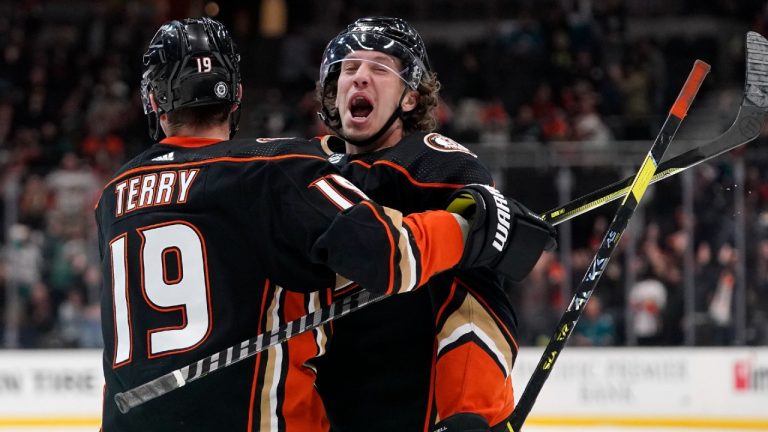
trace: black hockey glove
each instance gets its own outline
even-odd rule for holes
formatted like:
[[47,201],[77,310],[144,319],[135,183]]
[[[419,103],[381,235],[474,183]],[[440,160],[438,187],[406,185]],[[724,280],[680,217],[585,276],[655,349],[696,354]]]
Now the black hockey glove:
[[456,268],[466,268],[488,267],[501,273],[516,281],[522,280],[532,269],[544,250],[556,248],[556,231],[552,225],[544,221],[537,215],[517,201],[505,197],[497,190],[487,185],[471,184],[454,192],[449,200],[448,211],[459,214],[468,220],[470,225],[462,257]]

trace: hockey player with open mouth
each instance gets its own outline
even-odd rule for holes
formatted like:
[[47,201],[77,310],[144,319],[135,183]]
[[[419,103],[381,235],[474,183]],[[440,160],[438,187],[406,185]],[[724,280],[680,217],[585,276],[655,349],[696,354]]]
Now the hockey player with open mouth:
[[[431,279],[426,288],[410,294],[391,298],[335,322],[327,354],[319,362],[319,387],[335,431],[417,431],[484,431],[500,429],[514,407],[511,371],[517,351],[515,312],[504,290],[503,277],[488,269],[446,272]],[[418,32],[401,18],[375,17],[357,20],[329,42],[322,60],[318,90],[324,123],[336,134],[315,140],[348,179],[376,200],[406,213],[444,208],[458,190],[464,187],[480,190],[494,183],[489,172],[471,151],[447,137],[433,132],[440,84],[430,66],[425,46]],[[510,200],[509,213],[505,215],[511,231],[498,236],[512,242],[518,268],[512,278],[519,281],[527,274],[544,250],[554,247],[553,229],[518,202]],[[354,286],[336,293],[345,296]]]

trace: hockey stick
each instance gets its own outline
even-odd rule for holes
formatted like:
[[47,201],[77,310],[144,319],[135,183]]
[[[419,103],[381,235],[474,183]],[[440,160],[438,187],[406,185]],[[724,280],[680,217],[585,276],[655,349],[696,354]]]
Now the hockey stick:
[[273,346],[286,341],[294,336],[315,328],[332,320],[340,318],[358,309],[388,297],[384,294],[374,295],[367,291],[362,290],[354,294],[346,297],[327,306],[250,339],[186,366],[175,370],[125,392],[117,393],[114,398],[119,410],[124,414],[133,408],[183,386],[188,383],[197,380],[218,369],[224,368],[252,356]]
[[[726,132],[714,139],[700,146],[685,152],[660,164],[650,182],[652,184],[672,176],[750,142],[759,136],[763,124],[768,114],[768,41],[757,32],[748,32],[746,38],[746,75],[744,95],[735,120]],[[554,225],[564,222],[624,196],[629,192],[633,177],[628,177],[578,198],[561,206],[545,212],[541,217]]]
[[[214,371],[249,357],[302,333],[339,318],[387,297],[373,295],[363,290],[316,311],[266,332],[220,352],[115,396],[116,403],[123,413],[136,406],[200,378]],[[700,148],[688,151],[660,165],[656,175],[651,179],[652,183],[675,174],[744,144],[756,138],[768,113],[768,104],[765,82],[749,81],[749,73],[744,100],[733,124],[724,134]],[[632,178],[610,185],[543,214],[543,218],[556,225],[626,195]],[[753,46],[766,45],[762,54],[765,58],[768,44],[758,33],[750,32],[747,37],[748,61]],[[670,172],[664,176],[659,176],[665,172]]]
[[641,200],[657,169],[658,165],[688,110],[710,68],[706,63],[696,59],[692,70],[671,109],[662,128],[634,178],[629,190],[616,212],[597,251],[568,308],[561,318],[552,337],[549,342],[514,411],[506,424],[508,430],[514,432],[519,431],[562,350],[567,342],[602,274],[610,260],[622,235]]
[[[115,401],[121,413],[127,413],[130,409],[198,379],[220,368],[224,368],[284,341],[295,335],[316,327],[332,319],[336,319],[362,307],[387,297],[383,295],[372,296],[369,292],[363,290],[342,300],[340,306],[337,301],[327,307],[311,313],[277,328],[248,340],[191,364],[168,373],[132,389],[115,395]],[[627,195],[609,229],[615,231],[613,236],[608,241],[608,247],[601,247],[600,252],[604,249],[610,252],[626,226],[627,222],[655,171],[657,163],[668,146],[709,68],[706,63],[698,60],[673,108],[645,161],[635,182],[630,189],[634,194]],[[606,265],[610,254],[600,260],[601,266]],[[595,267],[594,271],[598,276],[600,271]],[[593,278],[595,284],[598,278]],[[341,310],[337,312],[339,306]]]

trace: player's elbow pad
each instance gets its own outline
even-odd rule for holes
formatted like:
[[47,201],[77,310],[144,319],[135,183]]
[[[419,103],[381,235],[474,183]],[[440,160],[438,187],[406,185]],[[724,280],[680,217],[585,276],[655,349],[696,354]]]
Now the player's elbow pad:
[[507,198],[494,188],[486,185],[472,184],[454,192],[449,200],[448,211],[459,214],[469,220],[470,225],[462,257],[457,266],[459,268],[488,267],[501,273],[516,281],[522,280],[533,268],[544,250],[556,248],[556,232],[553,226],[542,219],[522,204],[512,199]]

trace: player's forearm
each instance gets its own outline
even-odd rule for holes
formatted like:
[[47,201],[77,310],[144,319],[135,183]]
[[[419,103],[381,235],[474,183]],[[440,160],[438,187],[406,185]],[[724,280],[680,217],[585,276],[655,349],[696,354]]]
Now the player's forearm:
[[433,275],[456,265],[462,254],[465,235],[462,231],[458,216],[444,211],[437,211],[415,214],[404,217],[400,212],[367,201],[358,204],[338,214],[331,225],[315,244],[312,251],[313,258],[327,265],[341,275],[358,283],[369,291],[390,294],[409,291],[423,284]]
[[421,286],[435,274],[455,266],[459,261],[462,255],[468,228],[467,220],[457,214],[441,211],[430,211],[428,212],[411,214],[405,218],[404,222],[410,230],[412,239],[420,252],[419,265],[421,271],[417,286]]

